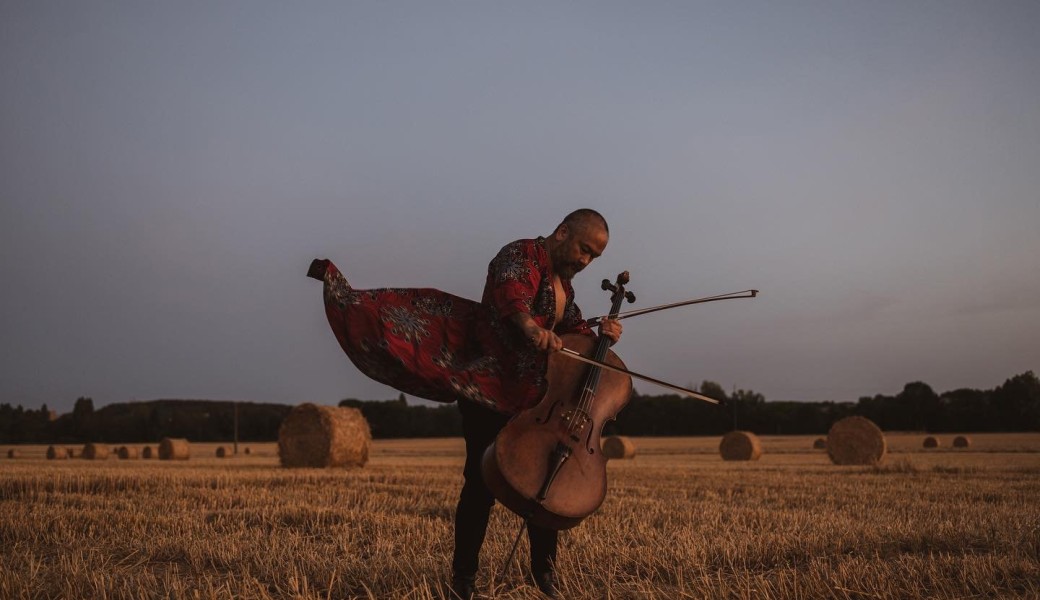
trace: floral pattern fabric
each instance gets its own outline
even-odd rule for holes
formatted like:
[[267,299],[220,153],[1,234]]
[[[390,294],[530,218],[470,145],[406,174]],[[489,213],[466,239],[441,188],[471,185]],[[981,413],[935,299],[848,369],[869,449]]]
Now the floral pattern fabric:
[[544,238],[521,240],[506,245],[490,263],[481,303],[429,288],[387,288],[367,290],[354,290],[334,264],[329,263],[324,275],[324,298],[326,315],[339,344],[353,363],[367,376],[408,394],[441,402],[451,402],[461,398],[482,404],[507,415],[535,406],[545,392],[547,355],[536,350],[508,319],[518,312],[527,312],[541,326],[560,334],[575,333],[593,335],[574,301],[574,293],[569,281],[562,281],[567,296],[562,320],[555,324],[555,292]]

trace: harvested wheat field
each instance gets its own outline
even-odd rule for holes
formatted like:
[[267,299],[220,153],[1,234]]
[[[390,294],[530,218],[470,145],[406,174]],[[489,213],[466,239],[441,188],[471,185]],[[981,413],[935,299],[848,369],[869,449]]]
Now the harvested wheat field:
[[[973,434],[971,448],[922,450],[920,434],[886,434],[889,456],[878,466],[835,466],[824,453],[810,449],[816,436],[760,437],[763,453],[757,462],[730,462],[718,456],[719,438],[636,438],[640,451],[633,459],[608,463],[608,495],[601,510],[561,536],[559,573],[564,598],[706,598],[711,599],[856,598],[1039,598],[1040,588],[1040,434]],[[253,452],[231,461],[215,457],[217,444],[195,444],[188,461],[47,461],[46,446],[19,447],[21,459],[0,461],[0,598],[23,598],[438,598],[449,574],[454,506],[461,481],[462,439],[372,441],[369,464],[362,468],[282,470],[275,444],[249,444]],[[496,506],[485,546],[480,584],[487,597],[514,599],[541,597],[516,568],[496,591],[490,583],[520,525],[516,517]]]

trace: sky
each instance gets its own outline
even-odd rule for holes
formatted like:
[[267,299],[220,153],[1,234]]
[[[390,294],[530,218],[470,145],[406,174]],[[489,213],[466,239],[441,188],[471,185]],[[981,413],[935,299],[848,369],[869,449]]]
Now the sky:
[[[907,382],[924,381],[940,392],[965,387],[988,389],[1040,365],[1040,7],[1035,1],[727,2],[79,2],[2,0],[0,4],[0,402],[68,411],[80,395],[104,404],[174,397],[331,405],[344,398],[390,399],[398,393],[361,375],[340,350],[324,317],[320,284],[304,276],[312,257],[332,258],[357,288],[432,287],[479,300],[489,260],[509,241],[549,234],[569,210],[597,208],[611,224],[607,251],[573,281],[585,315],[606,313],[610,301],[598,283],[628,269],[637,308],[754,288],[760,297],[676,309],[628,319],[616,351],[631,369],[681,385],[710,381],[760,393],[768,400],[841,401],[899,392]],[[640,394],[670,393],[637,380]]]

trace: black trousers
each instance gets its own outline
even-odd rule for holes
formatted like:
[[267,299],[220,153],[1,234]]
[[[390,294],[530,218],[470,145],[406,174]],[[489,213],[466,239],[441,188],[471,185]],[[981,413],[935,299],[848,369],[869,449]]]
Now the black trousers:
[[[455,517],[455,543],[453,559],[453,575],[457,577],[475,576],[479,567],[479,555],[485,536],[491,508],[496,500],[485,485],[481,470],[481,461],[485,450],[495,439],[510,417],[469,401],[460,399],[457,403],[462,417],[463,433],[466,445],[466,460],[464,470],[464,484],[461,491]],[[531,569],[536,575],[551,570],[556,558],[558,532],[532,525],[527,528],[531,550]]]

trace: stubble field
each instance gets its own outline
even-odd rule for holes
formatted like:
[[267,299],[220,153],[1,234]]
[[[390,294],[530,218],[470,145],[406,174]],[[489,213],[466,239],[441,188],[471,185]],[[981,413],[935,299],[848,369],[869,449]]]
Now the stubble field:
[[[811,445],[814,437],[762,437],[764,457],[752,463],[723,462],[717,452],[719,438],[637,438],[637,458],[609,463],[609,496],[600,511],[561,536],[559,573],[565,598],[1040,598],[1040,434],[975,435],[969,450],[948,448],[953,436],[939,436],[945,447],[922,450],[923,435],[888,434],[890,453],[880,467],[837,467]],[[7,459],[7,446],[0,448],[0,598],[440,598],[449,574],[454,506],[461,483],[462,439],[374,441],[369,465],[357,470],[287,470],[279,468],[274,444],[248,444],[252,454],[222,460],[213,456],[216,445],[194,444],[191,461],[44,459],[45,447],[21,447],[22,458]],[[481,588],[486,597],[509,599],[541,597],[520,568],[512,569],[501,587],[491,584],[520,525],[518,518],[496,506],[482,557]]]

